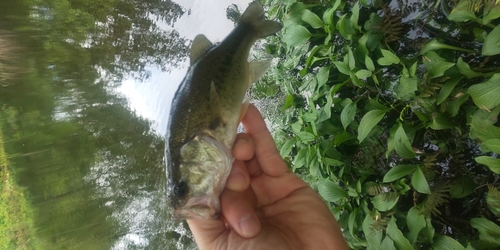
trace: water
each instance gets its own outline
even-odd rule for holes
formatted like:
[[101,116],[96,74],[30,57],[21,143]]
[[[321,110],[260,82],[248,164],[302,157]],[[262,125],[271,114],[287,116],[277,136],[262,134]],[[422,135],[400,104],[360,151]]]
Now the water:
[[[164,134],[166,130],[168,114],[174,93],[186,73],[189,62],[186,61],[171,72],[163,72],[156,69],[152,69],[152,78],[142,82],[132,79],[128,79],[124,81],[118,90],[128,98],[131,107],[144,117],[154,121],[153,129],[160,134]],[[175,23],[173,28],[178,31],[181,36],[192,40],[198,34],[203,34],[213,42],[221,41],[234,28],[234,24],[226,16],[226,8],[232,4],[236,4],[242,11],[252,1],[248,0],[227,0],[214,2],[210,1],[192,0],[185,0],[178,3],[189,12],[185,14]],[[163,29],[168,30],[172,28],[164,24],[159,24]]]
[[184,224],[171,221],[165,198],[164,137],[171,99],[186,70],[190,39],[201,32],[213,41],[220,41],[233,27],[233,23],[226,19],[225,9],[234,2],[242,9],[251,1],[184,1],[178,5],[171,2],[117,1],[107,2],[84,0],[70,2],[43,0],[35,2],[22,0],[0,2],[0,129],[0,179],[0,228],[5,235],[0,234],[0,249],[188,249],[196,248]]

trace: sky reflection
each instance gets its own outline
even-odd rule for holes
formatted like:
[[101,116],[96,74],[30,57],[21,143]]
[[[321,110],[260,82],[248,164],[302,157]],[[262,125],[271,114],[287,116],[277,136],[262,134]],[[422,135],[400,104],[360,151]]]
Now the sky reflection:
[[[145,81],[139,81],[130,78],[123,81],[118,91],[127,97],[130,107],[140,115],[154,122],[152,128],[160,135],[165,135],[168,119],[168,115],[172,99],[187,70],[189,62],[185,61],[180,67],[169,72],[162,72],[158,69],[150,67],[151,77]],[[216,1],[194,0],[182,0],[178,2],[187,12],[174,24],[174,29],[178,31],[181,36],[192,40],[198,34],[203,34],[209,38],[212,42],[220,41],[234,28],[234,24],[226,18],[226,8],[234,3],[243,11],[252,0],[220,0]],[[165,24],[158,24],[162,29],[169,30],[173,28]]]

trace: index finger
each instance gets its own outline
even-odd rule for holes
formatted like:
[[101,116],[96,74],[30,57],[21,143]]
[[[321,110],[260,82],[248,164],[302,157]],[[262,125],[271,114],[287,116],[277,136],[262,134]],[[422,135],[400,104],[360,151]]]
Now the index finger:
[[250,104],[247,111],[242,121],[245,131],[251,136],[255,143],[255,154],[261,168],[264,173],[271,176],[278,176],[290,171],[279,153],[272,137],[260,113],[256,107]]

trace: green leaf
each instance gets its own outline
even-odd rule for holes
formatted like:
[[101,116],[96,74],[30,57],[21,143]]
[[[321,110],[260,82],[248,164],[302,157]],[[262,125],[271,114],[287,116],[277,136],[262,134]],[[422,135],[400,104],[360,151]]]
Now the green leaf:
[[473,28],[473,32],[475,39],[479,42],[484,43],[484,42],[486,38],[488,33],[483,29],[479,28]]
[[306,165],[309,166],[309,172],[312,177],[317,178],[319,174],[320,169],[319,171],[320,165],[317,156],[317,151],[315,147],[309,147],[308,153],[307,156]]
[[347,19],[347,14],[342,15],[336,25],[337,31],[338,29],[342,37],[348,40],[350,40],[353,34],[355,34],[355,31],[350,20]]
[[336,167],[338,167],[343,165],[345,164],[344,162],[331,158],[326,157],[322,158],[324,163],[329,166]]
[[302,167],[306,164],[306,157],[308,152],[308,148],[306,147],[304,147],[298,152],[293,161],[293,169],[294,171]]
[[391,216],[391,220],[389,222],[387,226],[386,232],[393,241],[395,242],[399,249],[409,250],[414,249],[410,242],[404,236],[398,227],[396,223],[396,218],[393,216]]
[[362,81],[361,82],[355,74],[351,71],[349,75],[350,77],[350,79],[354,85],[359,87],[361,86],[365,86],[365,85]]
[[327,83],[329,76],[330,71],[330,67],[321,67],[318,71],[317,75],[318,87],[321,87]]
[[487,194],[487,198],[486,198],[488,206],[491,212],[497,216],[498,218],[500,215],[500,192],[496,187],[492,186],[490,186]]
[[492,20],[496,19],[500,17],[500,4],[498,4],[498,0],[495,5],[486,3],[484,6],[483,13],[483,24],[487,24]]
[[301,116],[301,117],[303,121],[303,122],[308,123],[315,121],[318,117],[316,112],[314,110],[313,113],[307,113]]
[[431,192],[428,183],[420,167],[417,167],[416,171],[413,174],[411,182],[416,191],[421,192],[419,193],[430,194]]
[[357,3],[352,7],[351,12],[352,14],[350,18],[351,23],[352,27],[358,30],[361,30],[361,28],[358,24],[359,16],[360,7],[359,6],[359,2],[355,2]]
[[347,75],[350,75],[350,70],[346,63],[344,62],[339,62],[337,61],[332,63],[336,66],[340,73]]
[[362,69],[363,70],[359,70],[354,74],[360,79],[365,79],[371,76],[372,74],[372,72],[371,71]]
[[393,64],[398,64],[400,61],[399,57],[398,57],[390,51],[389,50],[381,49],[381,50],[383,57],[378,59],[377,61],[379,65],[386,66]]
[[412,148],[403,126],[398,121],[398,127],[395,133],[394,138],[394,148],[397,154],[404,158],[411,159],[415,158],[416,156]]
[[349,124],[354,120],[356,113],[357,108],[356,103],[352,102],[348,104],[347,104],[342,111],[340,116],[343,127],[344,127],[345,130]]
[[289,94],[291,95],[288,95],[285,101],[285,103],[282,108],[281,110],[284,111],[289,108],[293,106],[294,104],[294,99],[293,95]]
[[[333,102],[333,97],[338,90],[342,87],[342,84],[338,84],[331,87],[326,97],[327,97],[327,102],[323,109],[328,119],[331,117],[331,110]],[[320,120],[323,121],[325,120]]]
[[482,141],[486,141],[490,139],[500,139],[500,128],[494,125],[497,120],[497,117],[500,113],[500,107],[497,107],[489,112],[485,110],[479,109],[473,114],[470,124],[471,129],[470,130],[470,138],[475,139],[477,138]]
[[356,217],[358,216],[359,212],[359,208],[355,208],[350,214],[349,216],[348,223],[349,232],[354,238],[355,233],[354,233],[356,228],[357,230]]
[[475,20],[476,18],[473,8],[470,7],[470,2],[467,0],[461,0],[450,13],[447,18],[452,21],[460,22],[464,22],[472,20]]
[[302,20],[308,24],[315,29],[321,28],[324,25],[321,19],[314,13],[307,9],[305,9],[302,14]]
[[453,182],[451,186],[450,187],[450,196],[453,198],[459,199],[467,196],[473,193],[476,187],[476,185],[474,181],[470,176],[464,175],[463,175]]
[[489,110],[497,106],[500,102],[500,73],[495,73],[491,78],[486,81],[482,83],[473,85],[474,86],[469,87],[468,92],[477,106],[482,109]]
[[358,129],[358,139],[361,143],[370,132],[380,121],[388,110],[380,110],[376,109],[378,110],[372,110],[366,113],[361,120]]
[[402,75],[396,89],[397,97],[403,99],[407,99],[411,98],[415,96],[415,91],[417,91],[417,87],[418,81],[416,77],[406,77]]
[[435,250],[465,250],[465,249],[459,242],[452,238],[448,236],[444,235],[439,235],[441,236],[437,236],[431,247]]
[[500,53],[500,25],[497,25],[488,35],[485,40],[482,50],[482,55],[490,56],[495,55]]
[[420,231],[425,228],[426,224],[425,217],[416,207],[412,207],[408,212],[406,219],[408,228],[410,231],[408,234],[408,239],[411,244],[415,244],[417,242],[417,238]]
[[410,68],[409,73],[410,77],[415,77],[416,75],[417,66],[417,62],[415,62]]
[[422,60],[424,64],[428,71],[430,78],[434,78],[439,77],[444,75],[445,71],[454,66],[456,64],[448,62],[433,51],[430,51],[425,54],[422,58]]
[[369,247],[372,249],[388,249],[386,248],[381,248],[381,244],[383,233],[382,229],[378,229],[373,226],[374,223],[376,223],[375,221],[369,213],[367,213],[362,225],[364,234]]
[[298,137],[299,137],[301,141],[306,142],[314,141],[316,139],[314,134],[311,133],[306,131],[302,131],[298,133]]
[[485,165],[493,172],[499,174],[500,174],[500,159],[494,158],[487,156],[481,156],[475,158],[475,161],[480,164]]
[[295,137],[288,140],[281,146],[280,153],[281,156],[284,157],[288,156],[290,153],[297,140]]
[[429,123],[429,127],[435,130],[439,130],[448,129],[454,127],[455,125],[445,114],[441,113],[433,113],[431,117],[432,117],[432,120],[430,124]]
[[500,139],[491,139],[484,141],[482,145],[489,149],[490,150],[498,154],[500,154]]
[[368,70],[373,71],[375,71],[375,67],[373,62],[371,58],[367,55],[365,57],[365,64]]
[[402,178],[397,181],[396,182],[394,186],[398,191],[400,194],[405,195],[407,191],[408,191],[412,189],[407,183],[407,179],[406,178]]
[[355,139],[356,139],[356,136],[355,136],[347,131],[348,130],[344,130],[342,133],[338,134],[335,135],[334,142],[334,146],[338,146],[342,144],[344,142],[348,140]]
[[473,218],[470,222],[471,226],[478,230],[479,232],[479,238],[482,240],[494,245],[500,246],[500,226],[497,225],[493,222],[485,218]]
[[348,54],[348,60],[347,62],[350,70],[353,70],[355,67],[355,60],[354,55],[351,48],[349,47],[347,47],[348,52],[347,56]]
[[394,181],[399,179],[409,174],[413,173],[416,169],[416,167],[411,165],[397,165],[391,169],[384,175],[383,182],[385,183]]
[[457,62],[457,64],[456,64],[458,68],[460,73],[465,76],[469,79],[471,78],[485,76],[482,74],[471,70],[469,65],[463,61],[462,57],[460,57]]
[[[336,9],[335,5],[333,8],[330,8],[326,10],[323,14],[323,22],[328,26],[330,34],[331,33],[333,32],[335,28],[335,24],[333,18]],[[339,2],[341,1],[336,1]]]
[[388,193],[383,193],[379,194],[372,198],[372,203],[375,208],[379,211],[384,212],[388,211],[394,207],[397,203],[399,199],[399,194],[396,192],[386,192]]
[[341,188],[336,184],[329,180],[325,179],[319,181],[318,185],[318,189],[319,193],[326,201],[333,202],[337,202],[348,196],[348,193]]
[[396,247],[394,245],[394,241],[388,236],[387,235],[381,243],[381,245],[379,249],[388,250],[396,250]]
[[310,39],[311,35],[311,33],[304,26],[298,25],[294,25],[287,28],[284,36],[284,40],[288,47],[292,47],[299,46],[304,44]]
[[425,218],[426,222],[426,226],[423,230],[422,232],[423,236],[427,239],[428,242],[432,242],[432,238],[433,239],[435,234],[435,230],[432,224],[432,221],[430,217],[427,217]]
[[437,99],[437,103],[436,104],[438,105],[445,101],[451,93],[458,83],[462,78],[463,77],[457,77],[447,81],[443,86],[440,91]]
[[297,134],[301,131],[302,127],[302,125],[298,122],[296,122],[291,125],[292,131],[296,134]]
[[447,105],[446,110],[450,115],[451,117],[455,117],[458,113],[462,104],[466,102],[469,98],[470,95],[468,94],[464,94],[459,97],[454,98],[453,100],[449,102],[448,107]]
[[436,39],[434,39],[432,40],[423,46],[419,54],[420,55],[422,55],[430,51],[433,51],[443,49],[447,49],[461,51],[471,53],[475,53],[475,51],[473,50],[465,49],[458,47],[445,44],[441,43]]

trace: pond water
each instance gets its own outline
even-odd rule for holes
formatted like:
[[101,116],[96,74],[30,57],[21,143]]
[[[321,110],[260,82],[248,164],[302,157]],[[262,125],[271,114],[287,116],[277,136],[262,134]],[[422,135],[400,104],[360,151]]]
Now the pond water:
[[184,224],[170,220],[165,194],[164,149],[164,136],[171,99],[186,71],[189,45],[196,34],[203,33],[213,41],[220,41],[235,25],[226,18],[226,8],[233,3],[243,10],[250,0],[232,0],[216,1],[187,0],[177,3],[169,1],[105,1],[83,0],[75,1],[1,1],[0,6],[0,160],[0,249],[190,249],[195,247]]

